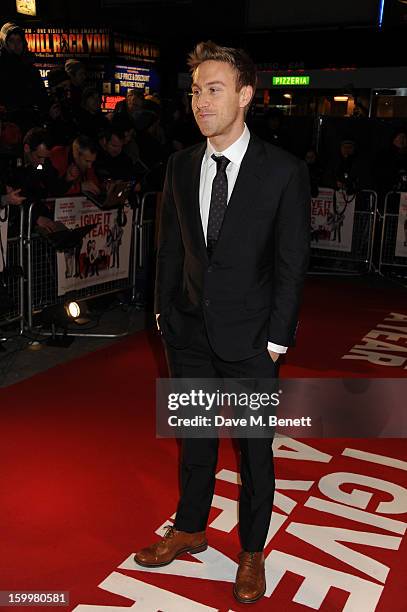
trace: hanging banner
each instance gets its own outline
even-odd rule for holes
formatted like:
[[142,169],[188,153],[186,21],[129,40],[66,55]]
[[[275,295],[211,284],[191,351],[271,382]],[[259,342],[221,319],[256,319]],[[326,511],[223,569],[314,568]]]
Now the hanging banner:
[[352,248],[352,240],[354,220],[355,200],[355,196],[349,196],[340,191],[335,192],[331,189],[323,188],[319,190],[318,197],[311,199],[311,246],[315,248],[346,252],[351,252]]
[[5,268],[7,261],[7,246],[8,224],[8,219],[7,208],[3,209],[0,209],[0,274]]
[[56,198],[55,205],[55,220],[63,223],[70,229],[96,223],[96,227],[88,233],[78,246],[57,254],[58,296],[64,295],[68,292],[108,282],[127,278],[129,274],[129,265],[132,229],[132,217],[133,211],[129,208],[125,208],[122,217],[117,210],[102,211],[84,197]]
[[108,29],[104,28],[26,28],[25,33],[29,51],[33,53],[38,57],[62,58],[79,57],[109,56],[110,50],[110,34]]
[[159,48],[155,45],[148,43],[141,43],[129,38],[119,33],[115,32],[113,34],[113,44],[115,55],[120,56],[126,59],[140,59],[146,62],[156,61],[159,57]]
[[400,193],[400,200],[398,222],[396,244],[395,251],[395,255],[401,257],[407,257],[407,192]]

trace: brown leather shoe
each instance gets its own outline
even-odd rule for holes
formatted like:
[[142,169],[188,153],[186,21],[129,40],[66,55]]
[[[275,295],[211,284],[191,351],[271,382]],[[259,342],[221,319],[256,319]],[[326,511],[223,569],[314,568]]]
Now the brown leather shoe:
[[200,532],[190,533],[176,530],[172,525],[167,525],[164,537],[150,546],[142,549],[134,555],[134,559],[139,565],[147,567],[159,567],[167,565],[184,552],[196,553],[201,552],[207,549],[207,542],[204,531]]
[[238,602],[243,603],[253,603],[261,598],[264,594],[266,589],[264,558],[263,552],[250,552],[242,551],[239,555],[239,566],[234,587],[234,595]]

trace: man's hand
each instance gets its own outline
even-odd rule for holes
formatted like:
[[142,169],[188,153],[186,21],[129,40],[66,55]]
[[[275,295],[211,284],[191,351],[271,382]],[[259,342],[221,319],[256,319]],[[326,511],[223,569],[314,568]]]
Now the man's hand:
[[270,356],[273,361],[273,362],[277,362],[278,358],[280,357],[280,353],[275,352],[268,349],[267,349]]
[[21,189],[13,189],[12,187],[6,186],[7,194],[2,197],[2,204],[5,206],[11,205],[18,206],[22,204],[26,198],[20,195]]
[[75,165],[77,164],[71,163],[66,172],[65,177],[66,181],[70,182],[74,182],[75,181],[79,178],[80,174],[79,168]]
[[55,222],[48,218],[44,216],[39,216],[36,224],[43,229],[50,233],[57,231],[58,227],[58,226]]
[[87,191],[95,195],[96,195],[100,194],[100,190],[98,186],[94,183],[91,181],[86,181],[82,182],[81,187],[82,191]]

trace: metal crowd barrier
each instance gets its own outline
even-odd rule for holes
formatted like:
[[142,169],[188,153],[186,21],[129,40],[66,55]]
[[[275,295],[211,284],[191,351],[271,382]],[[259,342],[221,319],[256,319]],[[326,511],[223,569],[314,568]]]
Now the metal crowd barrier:
[[161,202],[162,192],[152,191],[143,194],[138,211],[137,234],[136,240],[137,248],[137,253],[135,261],[135,280],[133,296],[133,301],[139,302],[141,306],[152,299],[154,276],[154,262],[157,240],[158,222]]
[[[57,258],[56,250],[49,242],[36,232],[33,226],[33,213],[34,203],[29,208],[27,237],[25,242],[27,251],[27,323],[29,331],[34,329],[34,317],[48,307],[71,301],[87,301],[99,297],[121,291],[133,291],[135,280],[135,267],[134,262],[136,250],[136,234],[137,214],[133,211],[129,265],[129,273],[127,278],[107,281],[87,287],[76,289],[58,297]],[[127,332],[116,334],[77,332],[69,331],[66,335],[71,336],[102,337],[115,338],[127,335]],[[47,203],[52,204],[56,199],[47,199]]]
[[401,192],[392,191],[386,194],[384,204],[384,209],[382,221],[382,227],[378,270],[381,275],[395,277],[407,282],[407,208],[401,231],[401,251],[405,251],[405,254],[396,254],[396,250],[399,245],[397,240],[399,229],[400,206]]
[[20,333],[23,333],[24,323],[24,216],[24,210],[22,206],[18,207],[14,206],[2,210],[1,212],[3,217],[8,218],[8,235],[7,244],[2,246],[6,261],[6,267],[0,275],[0,302],[0,326],[4,326],[12,323],[20,322]]
[[351,248],[349,252],[319,248],[314,245],[311,248],[310,274],[362,274],[372,271],[373,265],[373,242],[374,238],[377,214],[377,203],[378,197],[376,192],[372,190],[361,190],[355,194],[355,206],[354,219]]

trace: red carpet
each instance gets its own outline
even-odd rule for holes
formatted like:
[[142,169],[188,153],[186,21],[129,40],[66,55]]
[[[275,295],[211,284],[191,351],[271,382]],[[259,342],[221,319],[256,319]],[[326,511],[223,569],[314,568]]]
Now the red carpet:
[[[153,572],[140,571],[131,560],[132,552],[155,539],[154,531],[169,520],[176,508],[178,444],[173,440],[154,439],[154,378],[166,373],[158,339],[147,333],[142,333],[100,351],[0,391],[1,410],[0,459],[2,482],[0,493],[1,540],[0,590],[70,591],[69,610],[114,612],[123,609],[170,612],[213,610],[227,611],[245,609],[232,598],[232,585],[239,546],[236,525],[236,458],[231,441],[223,441],[218,466],[218,479],[208,532],[210,549],[194,558],[189,555],[169,566]],[[405,611],[407,598],[405,571],[407,559],[406,529],[407,513],[407,446],[405,440],[338,440],[285,441],[286,447],[276,448],[277,491],[274,516],[276,533],[266,547],[268,595],[256,605],[256,610],[284,609],[358,612]],[[340,282],[336,286],[340,300],[323,288],[324,281],[309,282],[297,347],[289,353],[281,375],[330,375],[334,372],[382,376],[390,370],[393,376],[404,376],[404,369],[341,359],[344,354],[391,312],[407,315],[400,291],[372,296],[354,287],[351,297]]]

